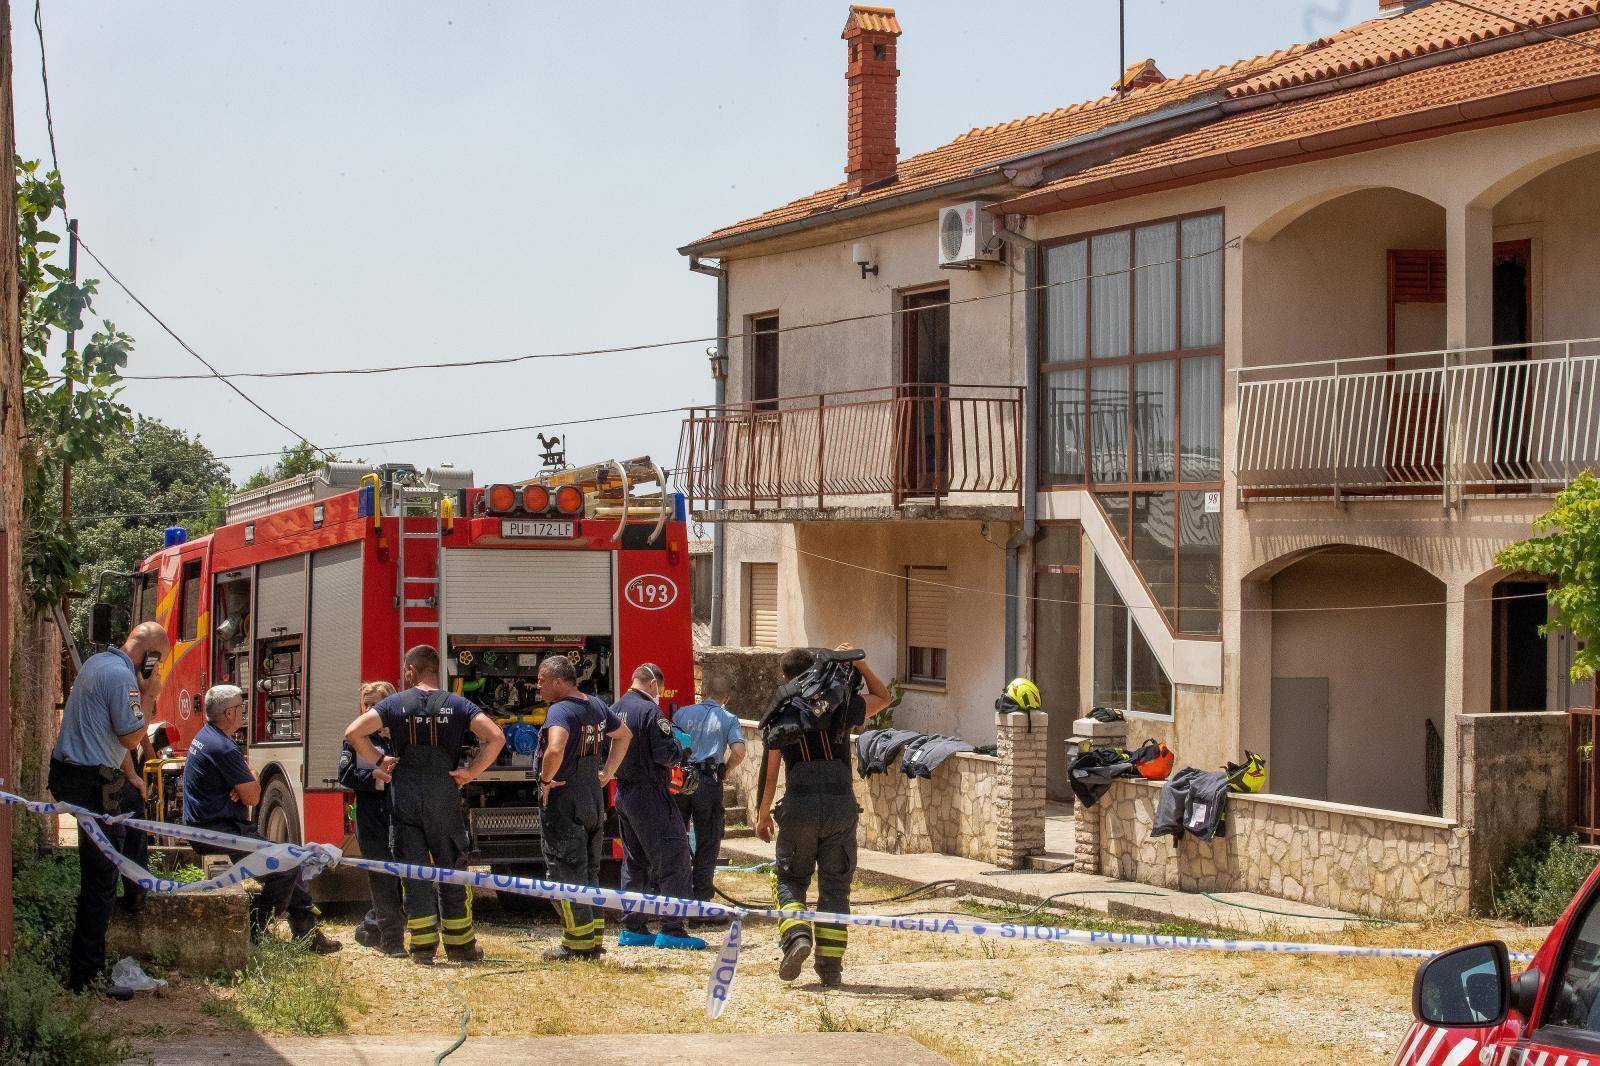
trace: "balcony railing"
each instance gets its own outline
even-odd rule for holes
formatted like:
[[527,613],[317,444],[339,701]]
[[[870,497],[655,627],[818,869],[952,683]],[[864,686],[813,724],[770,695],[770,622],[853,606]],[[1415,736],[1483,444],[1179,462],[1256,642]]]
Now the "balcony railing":
[[1440,495],[1447,501],[1463,492],[1544,492],[1565,483],[1583,469],[1600,466],[1600,339],[1585,339],[1236,369],[1236,471],[1243,496]]
[[691,507],[708,504],[714,507],[766,504],[822,508],[848,500],[863,504],[881,500],[897,507],[909,501],[926,501],[938,506],[951,497],[1001,496],[1009,506],[1020,505],[1022,449],[1022,388],[1007,386],[909,384],[864,390],[794,396],[743,404],[692,408],[682,428],[678,463]]

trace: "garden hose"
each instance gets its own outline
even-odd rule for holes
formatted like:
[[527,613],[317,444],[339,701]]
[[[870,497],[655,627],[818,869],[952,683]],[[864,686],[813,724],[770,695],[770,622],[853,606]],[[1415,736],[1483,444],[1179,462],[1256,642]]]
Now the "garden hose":
[[1208,892],[1201,892],[1200,895],[1214,902],[1233,907],[1278,916],[1343,922],[1358,921],[1364,924],[1391,926],[1400,923],[1372,916],[1356,915],[1347,917],[1330,915],[1322,915],[1275,910],[1226,900]]
[[[448,1057],[463,1046],[468,1037],[468,1025],[471,1015],[470,1005],[458,980],[452,976],[450,986],[457,996],[461,1009],[459,1021],[459,1034],[450,1045],[434,1057],[432,1066],[439,1066]],[[522,973],[526,972],[524,968],[514,968],[467,975],[467,979],[478,979]]]
[[[943,879],[914,886],[896,895],[874,899],[852,900],[852,905],[869,906],[890,903],[908,902],[947,888],[959,888],[958,882],[951,879]],[[748,910],[763,910],[770,909],[766,903],[759,903],[741,900],[729,895],[713,885],[715,894],[730,904]],[[767,863],[760,866],[769,866],[773,864]]]

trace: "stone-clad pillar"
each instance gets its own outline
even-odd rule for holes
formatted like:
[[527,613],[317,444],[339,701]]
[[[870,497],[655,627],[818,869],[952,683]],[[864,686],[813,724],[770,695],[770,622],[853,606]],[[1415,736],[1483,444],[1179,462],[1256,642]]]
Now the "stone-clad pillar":
[[[1077,803],[1075,814],[1074,872],[1101,874],[1102,838],[1102,815],[1111,802],[1105,797],[1091,808]],[[1091,718],[1082,718],[1074,721],[1073,736],[1069,741],[1078,752],[1109,747],[1125,747],[1127,739],[1127,725],[1126,721],[1104,722]]]
[[1045,848],[1045,822],[1046,780],[1045,755],[1048,732],[1048,715],[1041,711],[1032,711],[1031,732],[1028,713],[1020,712],[997,713],[996,719],[999,768],[997,795],[997,864],[1010,869],[1026,868],[1031,855],[1042,854]]

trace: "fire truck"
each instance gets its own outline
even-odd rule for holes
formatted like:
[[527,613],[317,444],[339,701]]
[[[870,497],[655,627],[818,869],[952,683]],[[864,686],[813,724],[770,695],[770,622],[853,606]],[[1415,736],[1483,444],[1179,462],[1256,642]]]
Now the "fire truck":
[[[647,457],[550,472],[523,482],[475,486],[470,470],[330,463],[316,473],[238,494],[227,505],[225,525],[190,541],[176,528],[132,577],[131,621],[156,620],[168,630],[173,650],[160,667],[165,683],[149,721],[163,721],[175,757],[155,761],[152,797],[160,817],[175,819],[183,751],[204,722],[203,695],[212,684],[238,684],[251,699],[242,744],[263,788],[255,822],[268,840],[355,846],[337,773],[344,729],[359,711],[359,685],[373,679],[399,684],[401,654],[412,645],[431,644],[440,650],[447,687],[478,704],[502,726],[508,742],[494,766],[463,791],[475,863],[525,873],[540,862],[536,751],[545,709],[535,685],[537,663],[548,654],[566,654],[577,667],[581,689],[614,701],[639,661],[655,661],[665,672],[664,709],[686,702],[693,689],[689,564],[681,496],[667,493],[662,472]],[[97,610],[96,629],[110,626],[105,610]]]

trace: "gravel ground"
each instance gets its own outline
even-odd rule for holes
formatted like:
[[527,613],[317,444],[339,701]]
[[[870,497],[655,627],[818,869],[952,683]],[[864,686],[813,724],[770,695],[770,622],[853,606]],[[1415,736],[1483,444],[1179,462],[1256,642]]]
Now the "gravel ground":
[[[560,1035],[581,1033],[863,1031],[908,1035],[956,1063],[1088,1063],[1134,1061],[1192,1064],[1247,1063],[1251,1066],[1389,1063],[1407,1025],[1413,963],[1371,959],[1328,959],[1070,947],[1047,943],[1010,944],[922,934],[853,929],[845,988],[824,993],[809,970],[791,987],[777,980],[776,926],[751,923],[732,1000],[723,1018],[711,1023],[703,1015],[710,954],[614,947],[601,964],[544,964],[537,957],[559,934],[554,923],[513,926],[483,906],[479,931],[490,961],[480,968],[420,967],[355,946],[349,938],[353,918],[327,922],[347,948],[328,960],[351,991],[349,1032],[439,1034],[442,1048],[457,1034],[463,999],[471,1005],[471,1035]],[[238,1034],[206,1004],[232,995],[226,986],[179,978],[160,996],[108,1007],[131,1034],[148,1042],[169,1034]],[[1358,933],[1336,939],[1435,946],[1481,940],[1487,928],[1469,922]],[[718,882],[755,896],[763,882],[747,875]],[[874,911],[899,913],[950,906],[941,901]]]

